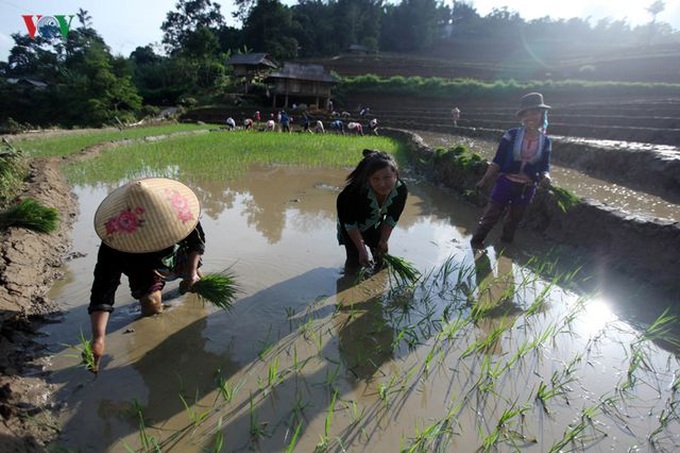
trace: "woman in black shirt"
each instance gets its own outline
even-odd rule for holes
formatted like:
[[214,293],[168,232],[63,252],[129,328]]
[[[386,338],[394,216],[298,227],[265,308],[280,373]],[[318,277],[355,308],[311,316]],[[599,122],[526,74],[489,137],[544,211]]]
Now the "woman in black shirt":
[[396,225],[404,208],[408,193],[407,186],[399,177],[397,165],[392,156],[385,152],[365,149],[363,153],[364,158],[346,178],[346,185],[337,198],[337,231],[339,244],[345,246],[347,257],[345,268],[346,272],[356,271],[360,266],[367,267],[371,265],[367,247],[371,250],[372,258],[379,267],[382,263],[382,255],[388,252],[388,242],[393,229]]

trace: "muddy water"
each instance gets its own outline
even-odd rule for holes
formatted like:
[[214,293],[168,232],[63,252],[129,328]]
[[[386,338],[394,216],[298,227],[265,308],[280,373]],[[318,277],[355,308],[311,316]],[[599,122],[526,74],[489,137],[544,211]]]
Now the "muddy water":
[[[179,296],[176,281],[166,287],[167,311],[159,316],[141,319],[138,304],[129,297],[125,278],[118,292],[100,375],[96,379],[79,367],[66,344],[76,344],[81,331],[90,337],[86,308],[98,241],[90,223],[98,204],[112,188],[96,184],[76,187],[81,215],[74,228],[74,250],[86,255],[67,263],[67,275],[49,294],[65,308],[64,320],[44,328],[56,398],[61,404],[61,436],[54,445],[80,451],[129,451],[160,444],[163,451],[191,452],[214,451],[222,443],[224,451],[281,451],[295,443],[299,452],[312,451],[327,439],[327,451],[398,451],[422,441],[423,451],[475,451],[493,431],[502,413],[521,408],[523,416],[510,419],[502,432],[527,451],[545,452],[582,418],[583,408],[598,407],[576,444],[593,445],[593,451],[621,451],[646,442],[645,436],[657,428],[659,415],[670,399],[670,385],[677,376],[678,362],[651,341],[643,344],[648,371],[633,369],[637,385],[617,393],[612,390],[630,375],[630,346],[640,333],[632,326],[646,322],[614,295],[585,301],[560,286],[549,290],[547,282],[533,271],[529,256],[546,252],[520,247],[503,252],[495,245],[475,255],[467,243],[480,210],[451,200],[445,192],[408,180],[411,194],[403,216],[390,242],[391,253],[409,260],[426,274],[424,285],[411,292],[397,291],[384,270],[361,282],[341,274],[344,253],[335,240],[335,198],[347,171],[256,167],[243,178],[228,182],[193,179],[204,209],[202,220],[209,246],[203,261],[207,273],[231,267],[243,289],[234,309],[228,313],[203,304],[192,295]],[[533,395],[541,382],[555,382],[556,393],[543,410]],[[678,444],[677,423],[655,437],[661,447]],[[469,319],[474,303],[488,310],[488,315],[456,327],[456,320]],[[530,307],[546,289],[547,303],[534,312]],[[646,293],[648,308],[666,303]],[[509,358],[530,343],[526,353],[511,362]],[[489,362],[505,369],[496,378]],[[440,436],[423,434],[437,424]],[[608,397],[609,406],[597,406]]]
[[[590,176],[578,171],[553,163],[551,173],[554,183],[560,187],[570,190],[579,197],[596,201],[623,211],[633,214],[666,219],[680,222],[680,205],[672,203],[663,198],[650,194],[633,190],[624,186]],[[492,159],[496,150],[497,142],[482,139],[465,137],[424,131],[415,131],[431,147],[445,147],[463,144],[487,159]]]

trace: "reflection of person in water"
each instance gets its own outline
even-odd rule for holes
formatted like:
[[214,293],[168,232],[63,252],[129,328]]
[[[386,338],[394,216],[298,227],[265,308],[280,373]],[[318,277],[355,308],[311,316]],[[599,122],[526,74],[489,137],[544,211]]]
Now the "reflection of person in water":
[[369,267],[371,263],[367,248],[369,248],[376,265],[380,266],[383,254],[388,253],[388,243],[393,229],[396,225],[403,211],[408,193],[406,185],[399,177],[397,165],[392,156],[385,152],[366,149],[362,152],[364,157],[353,171],[346,177],[346,185],[337,198],[337,237],[340,245],[344,245],[346,253],[345,271],[350,273],[357,270],[360,266]]
[[205,236],[199,222],[200,208],[199,200],[191,189],[178,181],[162,178],[149,178],[128,183],[109,194],[100,205],[95,215],[95,229],[102,241],[98,254],[88,311],[90,315],[93,338],[92,343],[96,372],[105,348],[106,327],[114,304],[115,294],[123,274],[127,275],[132,296],[140,301],[143,316],[149,316],[163,312],[161,292],[168,280],[181,278],[180,288],[187,292],[200,278],[200,258],[205,249]]
[[358,280],[352,276],[346,275],[337,280],[338,305],[341,309],[335,319],[339,337],[339,351],[347,368],[358,379],[369,379],[382,364],[392,359],[393,355],[392,344],[394,340],[393,330],[383,316],[383,310],[380,300],[380,296],[366,297],[365,291],[354,287]]
[[487,251],[476,251],[475,256],[475,277],[477,288],[477,294],[473,310],[479,314],[476,324],[483,336],[477,340],[483,342],[487,339],[493,339],[486,351],[492,354],[500,354],[501,352],[499,332],[509,329],[522,311],[514,301],[515,285],[512,260],[506,256],[498,255],[496,262],[496,272],[494,273]]

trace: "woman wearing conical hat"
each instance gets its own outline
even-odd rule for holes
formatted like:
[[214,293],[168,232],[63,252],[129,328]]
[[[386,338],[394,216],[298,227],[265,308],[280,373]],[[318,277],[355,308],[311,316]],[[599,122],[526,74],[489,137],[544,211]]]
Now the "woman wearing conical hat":
[[199,222],[200,204],[196,195],[189,187],[177,181],[163,178],[150,178],[131,182],[114,190],[102,201],[95,214],[95,230],[102,241],[98,253],[88,310],[91,320],[93,338],[92,345],[95,362],[95,373],[105,349],[106,328],[110,314],[113,310],[115,295],[122,275],[127,275],[132,297],[140,301],[142,316],[149,316],[161,313],[163,309],[161,292],[168,280],[181,278],[180,288],[187,292],[200,278],[201,257],[205,249],[205,235]]

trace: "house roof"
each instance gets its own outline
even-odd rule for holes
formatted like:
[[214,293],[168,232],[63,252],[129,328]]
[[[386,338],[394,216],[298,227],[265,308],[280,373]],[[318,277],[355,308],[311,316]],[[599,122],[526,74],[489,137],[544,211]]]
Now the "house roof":
[[325,72],[323,66],[311,64],[307,65],[292,63],[284,63],[284,67],[279,71],[269,74],[268,79],[275,79],[279,78],[288,79],[293,79],[324,82],[331,83],[339,83],[340,81],[334,76]]
[[19,84],[30,85],[37,88],[44,88],[48,86],[48,84],[44,82],[33,79],[22,77],[17,78],[6,78],[6,82],[13,84]]
[[233,65],[262,65],[267,66],[271,68],[277,68],[276,63],[269,59],[268,53],[251,53],[249,54],[240,54],[232,55],[226,62],[226,64]]

